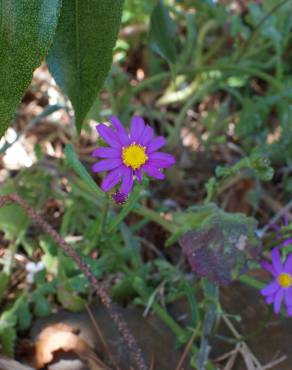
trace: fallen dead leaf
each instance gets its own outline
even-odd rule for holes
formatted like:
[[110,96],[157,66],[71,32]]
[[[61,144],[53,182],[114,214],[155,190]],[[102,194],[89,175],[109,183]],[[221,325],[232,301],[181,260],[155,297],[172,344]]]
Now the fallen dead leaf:
[[35,355],[36,368],[40,369],[54,360],[54,352],[61,351],[67,352],[72,351],[81,359],[86,362],[90,369],[91,370],[109,370],[109,368],[99,360],[95,353],[86,341],[79,337],[75,328],[69,325],[61,323],[57,323],[43,329],[38,336],[36,343],[36,357]]

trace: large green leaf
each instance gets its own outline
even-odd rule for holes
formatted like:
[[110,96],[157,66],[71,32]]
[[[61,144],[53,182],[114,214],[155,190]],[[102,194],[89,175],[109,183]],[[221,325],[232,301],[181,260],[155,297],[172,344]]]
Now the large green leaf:
[[123,0],[63,0],[63,5],[61,11],[60,19],[53,45],[48,56],[48,65],[51,72],[56,81],[71,101],[75,111],[76,126],[80,132],[84,120],[94,101],[97,97],[98,92],[102,86],[110,68],[112,60],[112,52],[117,36],[121,20]]
[[176,221],[181,224],[181,228],[184,232],[179,241],[193,271],[200,276],[206,276],[209,280],[213,282],[226,284],[246,271],[248,267],[248,258],[256,259],[261,249],[261,243],[256,234],[256,220],[241,213],[227,213],[220,209],[213,203],[210,203],[205,205],[190,208],[187,212],[175,214],[174,216]]
[[0,0],[0,137],[3,135],[9,123],[13,116],[14,112],[31,80],[34,69],[39,66],[47,51],[53,39],[59,13],[61,0]]

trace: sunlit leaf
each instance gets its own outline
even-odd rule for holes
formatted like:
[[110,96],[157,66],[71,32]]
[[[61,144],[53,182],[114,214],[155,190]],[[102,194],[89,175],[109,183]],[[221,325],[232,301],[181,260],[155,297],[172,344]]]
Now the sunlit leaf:
[[112,59],[112,51],[116,41],[121,19],[123,0],[63,0],[59,23],[57,29],[53,45],[48,56],[48,65],[51,73],[64,92],[70,99],[74,108],[76,124],[80,132],[84,120],[98,94],[99,91],[103,84],[111,65]]
[[53,39],[57,23],[61,0],[31,0],[27,1],[11,0],[0,0],[0,106],[0,137],[3,135],[25,91],[28,87],[32,78],[33,71],[38,67],[44,58]]

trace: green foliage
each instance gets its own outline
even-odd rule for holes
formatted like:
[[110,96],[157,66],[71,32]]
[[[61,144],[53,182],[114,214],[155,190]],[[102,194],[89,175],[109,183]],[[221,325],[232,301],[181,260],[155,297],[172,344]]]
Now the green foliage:
[[174,64],[176,59],[176,47],[175,43],[176,37],[176,27],[174,22],[170,16],[167,8],[162,0],[158,0],[158,2],[153,11],[151,15],[150,28],[150,32],[149,37],[150,47],[170,64]]
[[27,1],[7,0],[0,0],[0,52],[1,56],[0,61],[0,137],[3,135],[10,121],[13,117],[14,112],[30,82],[32,78],[33,71],[38,67],[45,56],[52,42],[58,18],[61,2],[60,0],[31,0]]
[[273,168],[270,165],[269,159],[261,155],[257,154],[253,154],[249,157],[245,157],[231,167],[224,167],[218,166],[216,169],[216,177],[229,177],[233,176],[237,174],[243,170],[251,170],[263,181],[269,181],[273,178],[274,172]]
[[[5,233],[8,239],[13,240],[20,239],[23,234],[29,225],[30,221],[24,210],[20,209],[18,205],[12,204],[8,204],[1,208],[0,209],[0,229],[5,230]],[[0,195],[6,195],[10,193],[17,193],[18,189],[13,180],[10,180],[0,187]]]
[[[192,336],[191,363],[195,368],[210,369],[208,339],[221,313],[217,286],[200,277],[205,276],[217,283],[226,283],[235,278],[261,289],[263,284],[242,274],[249,267],[259,266],[254,259],[262,246],[256,235],[257,223],[255,219],[239,213],[227,212],[229,201],[241,180],[249,180],[243,186],[244,200],[253,205],[254,217],[258,216],[256,205],[269,187],[261,182],[273,181],[272,186],[281,182],[281,201],[291,199],[292,187],[289,176],[292,158],[292,106],[291,102],[292,82],[291,58],[289,52],[292,31],[291,4],[268,0],[259,4],[251,4],[245,13],[231,14],[229,8],[212,1],[125,0],[123,23],[134,32],[122,38],[116,51],[115,63],[105,84],[105,93],[99,100],[95,99],[110,67],[112,50],[120,22],[122,1],[64,1],[56,37],[48,59],[50,69],[75,108],[77,125],[80,130],[84,117],[102,120],[114,112],[127,124],[133,112],[142,114],[160,134],[168,136],[168,151],[182,154],[178,159],[178,166],[169,172],[168,183],[154,187],[147,181],[137,186],[124,206],[114,206],[109,197],[103,193],[75,152],[73,144],[66,144],[63,160],[50,161],[53,177],[42,163],[41,144],[36,149],[39,161],[29,169],[19,171],[13,180],[1,185],[0,193],[19,192],[38,210],[49,200],[56,199],[63,214],[57,226],[61,235],[69,242],[91,268],[97,278],[110,282],[112,297],[123,303],[133,302],[155,312],[175,334],[179,345],[187,346]],[[30,222],[17,206],[8,205],[0,211],[0,226],[9,240],[16,241],[9,246],[9,262],[3,261],[0,292],[2,296],[3,312],[0,321],[0,340],[6,353],[12,354],[16,330],[27,330],[35,316],[46,316],[57,306],[72,311],[81,310],[90,297],[89,283],[71,259],[46,235],[30,226]],[[13,270],[13,254],[24,253],[31,259],[40,254],[46,269],[37,273],[26,294],[16,291],[14,302],[6,302],[5,295]],[[164,307],[183,298],[191,311],[189,326],[183,327],[175,321]],[[204,196],[204,180],[207,195],[204,205],[186,208],[191,196],[200,204],[197,194]],[[180,149],[185,128],[191,146]],[[197,161],[197,153],[207,158],[207,167]],[[176,241],[180,243],[189,263],[184,258]],[[175,192],[167,192],[170,184],[175,184]],[[170,249],[163,249],[166,237]],[[165,229],[165,233],[158,229],[153,223]],[[195,280],[190,272],[190,264],[195,274]],[[148,22],[149,38],[145,31]],[[106,34],[107,45],[102,43]],[[156,52],[150,54],[148,46]],[[142,79],[137,78],[142,69]],[[54,111],[53,105],[46,113]],[[87,113],[93,101],[91,112]],[[196,172],[192,166],[196,162]]]
[[112,52],[117,36],[121,19],[123,0],[63,0],[59,23],[57,29],[53,45],[49,53],[47,60],[50,71],[59,85],[71,101],[75,111],[75,122],[79,133],[86,116],[97,97],[97,95],[103,84],[112,62]]
[[68,144],[65,149],[65,152],[67,160],[69,165],[81,178],[88,186],[94,192],[95,192],[98,197],[104,197],[104,194],[94,181],[92,178],[78,159],[74,150],[71,144]]

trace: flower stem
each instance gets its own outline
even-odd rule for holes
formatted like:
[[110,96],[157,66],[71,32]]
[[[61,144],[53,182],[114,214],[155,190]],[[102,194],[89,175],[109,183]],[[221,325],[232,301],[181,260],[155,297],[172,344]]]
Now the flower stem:
[[0,209],[5,203],[14,202],[24,209],[30,218],[57,243],[66,255],[72,258],[91,284],[99,297],[102,303],[107,309],[113,321],[116,325],[120,333],[127,344],[133,356],[133,358],[139,370],[147,370],[148,368],[143,357],[141,349],[139,348],[135,339],[114,303],[104,288],[93,274],[90,267],[82,258],[72,246],[67,243],[42,217],[19,196],[16,194],[10,194],[6,196],[0,196]]
[[158,213],[142,205],[139,205],[133,209],[133,212],[150,220],[153,221],[161,226],[166,230],[172,233],[176,230],[177,225],[174,223],[166,220]]
[[254,288],[258,290],[261,290],[265,285],[265,284],[258,280],[254,278],[247,275],[241,275],[239,278],[239,280],[245,284]]

